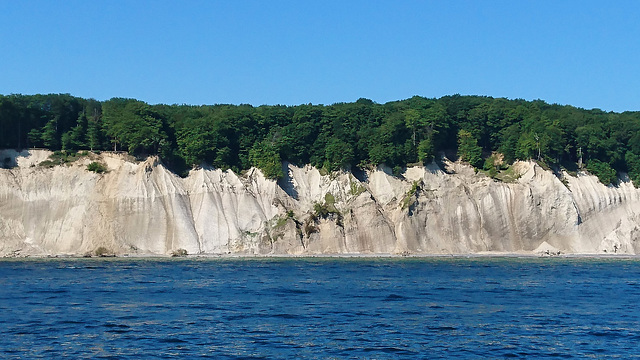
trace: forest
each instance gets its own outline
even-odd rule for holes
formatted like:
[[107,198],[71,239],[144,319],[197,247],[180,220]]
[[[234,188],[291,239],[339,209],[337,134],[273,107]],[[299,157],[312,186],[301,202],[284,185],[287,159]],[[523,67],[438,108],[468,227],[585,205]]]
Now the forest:
[[369,169],[385,163],[398,177],[406,166],[428,163],[444,154],[451,159],[459,158],[477,168],[494,173],[516,161],[532,159],[552,169],[585,170],[595,175],[605,184],[616,184],[620,172],[627,173],[636,185],[640,185],[640,112],[607,112],[597,109],[588,110],[567,105],[549,104],[543,101],[455,95],[435,99],[417,96],[404,100],[379,104],[363,98],[351,103],[288,106],[280,105],[151,105],[135,99],[115,98],[105,101],[75,97],[68,94],[0,95],[0,148],[45,148],[56,151],[125,151],[137,157],[158,155],[166,166],[182,176],[190,169],[205,164],[238,172],[254,166],[261,169],[267,177],[275,179],[283,177],[282,162],[287,161],[299,165],[310,164],[328,172],[344,169]]

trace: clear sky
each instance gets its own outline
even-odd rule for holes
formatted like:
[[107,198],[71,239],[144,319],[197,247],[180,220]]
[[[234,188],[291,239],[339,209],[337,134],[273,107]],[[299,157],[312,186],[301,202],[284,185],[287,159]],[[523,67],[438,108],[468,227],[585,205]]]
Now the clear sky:
[[312,1],[300,0],[218,1],[68,0],[34,1],[0,0],[0,94],[69,93],[76,96],[104,100],[114,97],[130,97],[153,103],[186,104],[248,103],[253,105],[352,102],[363,96],[380,103],[416,96],[439,97],[455,93],[536,100],[611,111],[640,110],[640,1],[485,0],[395,1]]

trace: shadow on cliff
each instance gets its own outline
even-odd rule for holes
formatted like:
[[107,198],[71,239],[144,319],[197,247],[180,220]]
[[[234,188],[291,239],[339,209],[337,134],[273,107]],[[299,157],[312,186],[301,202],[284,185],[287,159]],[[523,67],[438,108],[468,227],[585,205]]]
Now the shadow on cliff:
[[10,169],[16,167],[17,167],[17,157],[29,157],[31,154],[29,150],[22,150],[6,149],[4,150],[0,150],[0,168],[6,169]]
[[359,181],[362,183],[364,183],[368,182],[368,177],[369,179],[368,173],[364,170],[360,168],[354,166],[351,170],[352,175]]
[[289,170],[289,162],[282,162],[282,170],[283,176],[277,180],[277,183],[283,191],[291,197],[296,200],[298,200],[298,193],[295,187],[293,179]]

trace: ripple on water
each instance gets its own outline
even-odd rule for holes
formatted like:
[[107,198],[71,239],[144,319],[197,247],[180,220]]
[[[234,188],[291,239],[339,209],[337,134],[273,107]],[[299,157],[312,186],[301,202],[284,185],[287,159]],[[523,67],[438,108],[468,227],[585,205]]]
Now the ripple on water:
[[419,358],[563,358],[608,357],[629,358],[635,356],[640,334],[640,293],[636,274],[640,273],[640,261],[505,259],[444,259],[374,260],[316,259],[158,261],[125,259],[106,261],[14,261],[0,264],[1,293],[0,302],[0,358],[87,358],[140,359],[177,358]]

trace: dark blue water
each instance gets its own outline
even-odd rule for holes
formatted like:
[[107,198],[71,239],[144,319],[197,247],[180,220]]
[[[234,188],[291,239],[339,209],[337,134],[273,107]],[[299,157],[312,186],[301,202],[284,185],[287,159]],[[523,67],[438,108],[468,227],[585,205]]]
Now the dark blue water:
[[272,359],[281,358],[373,358],[377,359],[452,358],[631,358],[640,355],[640,262],[635,260],[573,259],[480,259],[376,259],[158,260],[100,259],[0,261],[0,358],[12,359],[61,358],[130,359],[161,358]]

